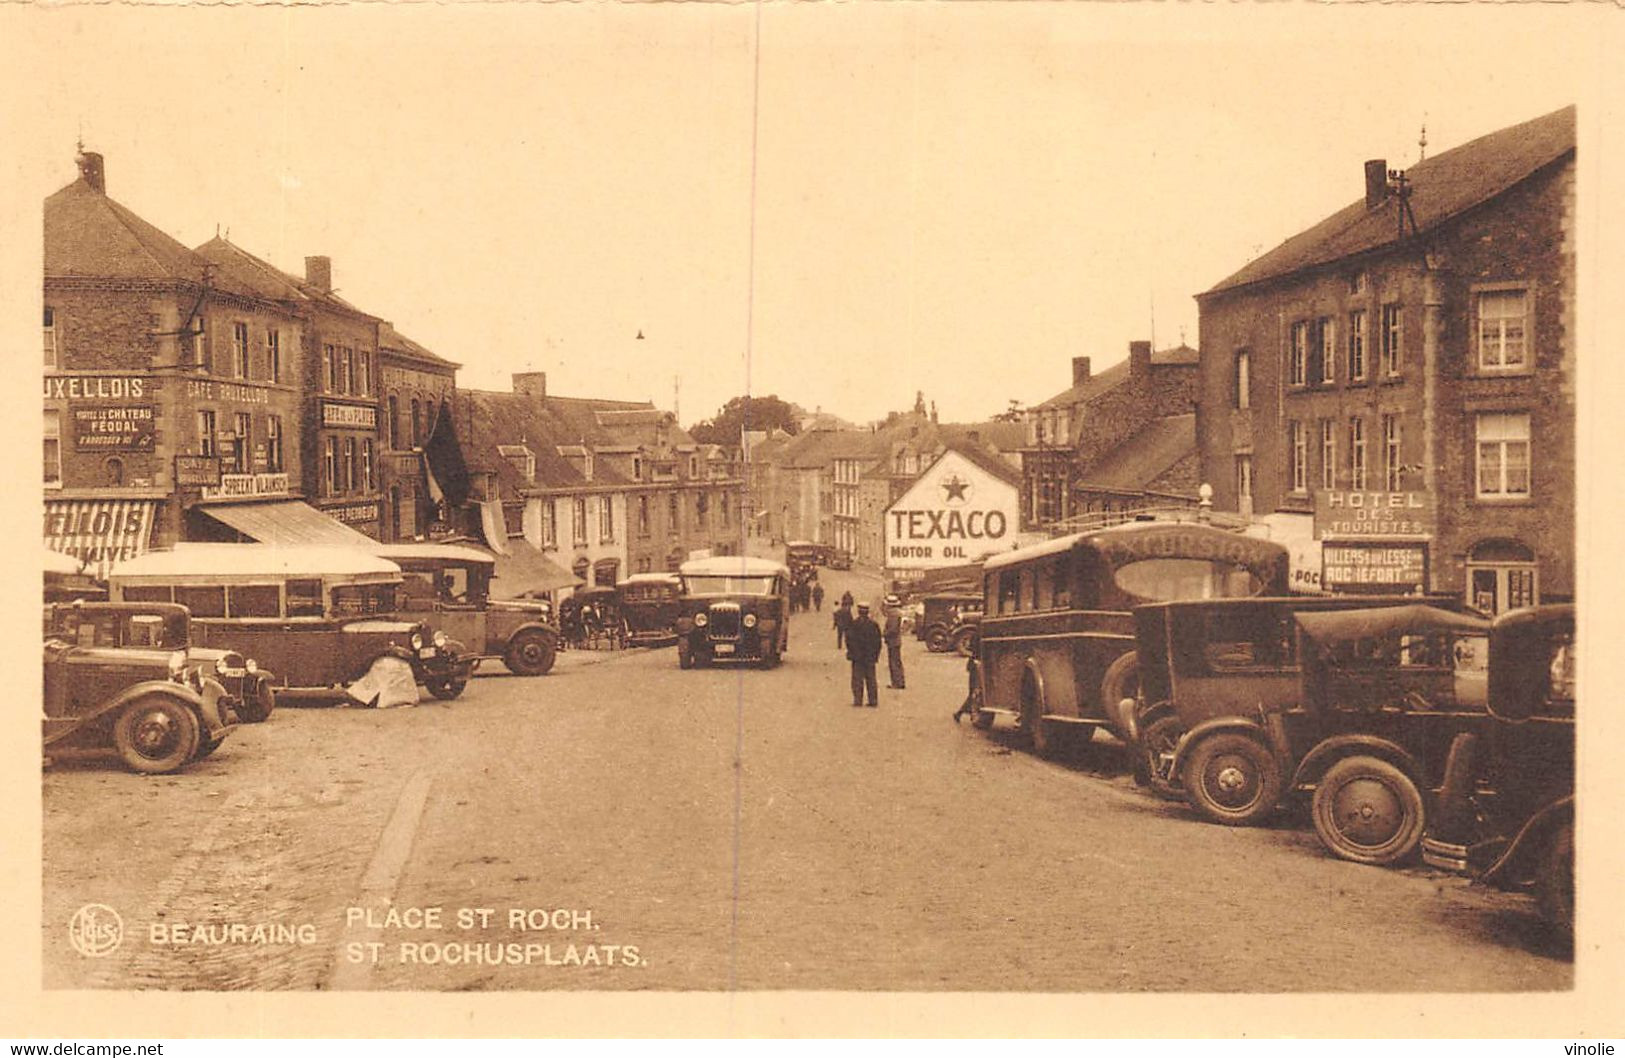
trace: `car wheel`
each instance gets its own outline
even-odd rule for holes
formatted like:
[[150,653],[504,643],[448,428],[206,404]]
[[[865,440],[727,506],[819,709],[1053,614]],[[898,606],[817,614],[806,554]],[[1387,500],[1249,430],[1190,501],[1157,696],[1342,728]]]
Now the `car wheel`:
[[467,678],[462,676],[452,676],[450,677],[441,677],[428,680],[425,685],[437,699],[450,700],[457,698],[467,685]]
[[1337,761],[1317,783],[1312,802],[1312,816],[1315,829],[1325,847],[1335,855],[1354,862],[1383,866],[1396,864],[1415,852],[1425,828],[1425,813],[1422,798],[1411,779],[1390,763],[1373,757],[1357,756]]
[[1282,780],[1279,767],[1268,749],[1252,737],[1233,732],[1221,732],[1204,737],[1192,750],[1180,776],[1184,793],[1194,808],[1208,820],[1225,825],[1252,825],[1273,812],[1280,795]]
[[940,653],[948,651],[953,645],[948,629],[937,623],[925,630],[924,641],[928,651]]
[[1182,726],[1177,716],[1165,715],[1155,720],[1142,731],[1137,748],[1137,764],[1146,786],[1159,796],[1171,800],[1182,800],[1184,791],[1178,779],[1170,774],[1171,764],[1167,759],[1175,750],[1183,732]]
[[513,673],[523,676],[541,676],[547,674],[553,666],[556,658],[556,645],[553,637],[537,629],[526,629],[513,636],[504,655],[504,664]]
[[239,718],[246,723],[261,723],[267,720],[275,709],[275,693],[268,678],[260,677],[254,698],[250,701],[246,695],[235,710]]
[[1099,704],[1101,713],[1107,720],[1114,733],[1126,741],[1129,737],[1126,719],[1120,715],[1119,707],[1122,700],[1136,698],[1139,691],[1139,675],[1137,654],[1131,650],[1117,657],[1106,670],[1101,679]]
[[1573,871],[1574,849],[1573,824],[1571,820],[1556,828],[1540,859],[1535,880],[1535,893],[1538,907],[1543,918],[1572,937],[1574,923],[1574,888]]
[[127,705],[117,718],[113,731],[114,745],[124,763],[134,771],[145,774],[161,774],[177,770],[197,754],[201,738],[199,721],[192,708],[182,701],[161,695],[148,695]]

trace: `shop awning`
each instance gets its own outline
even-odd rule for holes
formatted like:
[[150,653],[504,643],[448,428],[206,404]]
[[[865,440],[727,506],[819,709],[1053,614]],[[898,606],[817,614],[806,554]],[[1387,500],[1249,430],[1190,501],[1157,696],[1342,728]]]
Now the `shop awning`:
[[276,501],[265,503],[219,504],[194,508],[231,528],[259,542],[282,546],[375,547],[375,541],[301,501]]
[[556,564],[541,551],[523,539],[511,538],[506,541],[506,552],[497,555],[490,591],[492,598],[511,599],[532,591],[549,591],[581,584],[581,579]]
[[85,564],[84,572],[105,580],[109,568],[116,561],[136,557],[147,552],[152,536],[156,500],[48,500],[45,504],[44,542],[48,549],[72,556]]

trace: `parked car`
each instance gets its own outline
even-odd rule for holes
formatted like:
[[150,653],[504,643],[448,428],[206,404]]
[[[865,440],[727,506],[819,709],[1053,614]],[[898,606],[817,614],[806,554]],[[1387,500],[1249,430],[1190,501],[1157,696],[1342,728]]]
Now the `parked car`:
[[915,635],[923,641],[930,652],[945,652],[954,649],[952,633],[960,624],[964,614],[972,612],[980,615],[983,596],[979,593],[943,593],[927,595],[920,600],[921,615],[915,627]]
[[678,574],[649,572],[632,575],[617,585],[620,609],[626,625],[630,645],[644,646],[669,644],[675,641],[681,582]]
[[853,566],[853,557],[850,551],[843,549],[832,549],[829,553],[827,564],[829,569],[842,571],[851,570]]
[[[982,613],[979,611],[961,612],[958,622],[950,631],[949,635],[952,651],[963,657],[970,657],[976,654],[978,650]],[[976,718],[980,722],[981,716],[979,711]],[[987,720],[991,721],[992,717],[990,713]]]
[[217,680],[197,675],[184,649],[82,645],[53,635],[43,640],[44,747],[47,753],[59,749],[113,748],[127,767],[142,774],[170,773],[213,752],[234,729],[223,703],[227,692]]
[[197,646],[192,640],[190,615],[184,606],[168,603],[120,603],[71,601],[44,606],[44,631],[46,639],[57,638],[80,647],[122,647],[186,651],[188,668],[199,678],[212,678],[221,684],[225,693],[220,704],[240,722],[257,723],[267,720],[275,708],[274,675],[260,669],[255,659],[245,657],[233,650]]
[[1418,603],[1413,597],[1302,597],[1172,603],[1140,607],[1135,611],[1141,694],[1130,729],[1149,779],[1163,793],[1181,792],[1203,818],[1226,825],[1251,825],[1267,817],[1284,797],[1309,793],[1315,830],[1328,850],[1352,861],[1376,864],[1398,863],[1416,850],[1426,824],[1426,797],[1442,778],[1426,761],[1439,761],[1454,735],[1476,728],[1484,719],[1487,620]]
[[396,564],[382,557],[348,549],[237,544],[184,543],[116,564],[108,579],[114,602],[176,602],[191,610],[191,637],[200,645],[238,651],[278,674],[277,685],[286,694],[327,697],[345,696],[358,703],[385,706],[416,703],[418,683],[439,698],[455,698],[465,687],[474,661],[463,645],[429,624],[396,616],[402,573]]
[[472,664],[488,659],[501,660],[510,671],[521,676],[545,676],[554,666],[560,635],[550,605],[535,601],[493,599],[490,590],[496,558],[488,552],[465,545],[417,543],[380,544],[375,553],[399,566],[402,574],[397,613],[403,617],[420,619],[476,653]]
[[1444,769],[1445,780],[1422,847],[1424,860],[1431,865],[1473,875],[1485,882],[1506,889],[1532,889],[1542,916],[1562,931],[1572,934],[1574,910],[1574,858],[1576,687],[1575,607],[1564,603],[1516,610],[1496,618],[1490,632],[1488,709],[1491,717],[1480,731],[1461,735],[1451,744]]
[[682,586],[677,621],[679,666],[684,669],[707,665],[716,660],[756,660],[766,667],[776,666],[788,648],[790,570],[779,562],[743,556],[728,556],[687,561],[678,569]]

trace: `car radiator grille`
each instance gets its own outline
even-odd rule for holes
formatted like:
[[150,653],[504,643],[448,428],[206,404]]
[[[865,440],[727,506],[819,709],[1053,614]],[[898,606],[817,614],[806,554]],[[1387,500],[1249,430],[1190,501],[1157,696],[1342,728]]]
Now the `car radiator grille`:
[[741,610],[736,604],[713,605],[709,610],[708,631],[711,640],[733,640],[739,637],[740,632]]

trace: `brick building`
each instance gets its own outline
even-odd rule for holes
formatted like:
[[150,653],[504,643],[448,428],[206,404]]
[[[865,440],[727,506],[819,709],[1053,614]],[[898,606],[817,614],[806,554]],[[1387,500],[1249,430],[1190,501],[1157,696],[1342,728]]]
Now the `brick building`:
[[158,546],[232,531],[205,512],[230,510],[247,497],[286,501],[299,498],[307,484],[298,425],[301,419],[304,323],[288,306],[238,281],[107,196],[103,158],[87,151],[79,156],[80,178],[46,199],[44,209],[44,444],[45,538],[48,546],[75,555],[103,574],[112,561]]
[[1028,436],[1021,452],[1024,529],[1045,528],[1106,512],[1195,500],[1197,456],[1192,414],[1196,406],[1198,351],[1184,345],[1154,352],[1149,341],[1133,341],[1128,359],[1093,375],[1089,356],[1072,358],[1072,386],[1023,413]]
[[450,528],[439,521],[443,512],[430,484],[434,469],[429,467],[426,449],[432,431],[444,417],[447,427],[458,428],[454,417],[457,363],[444,359],[399,332],[387,322],[380,325],[378,350],[380,409],[378,484],[383,497],[383,540],[426,539],[437,527]]
[[1329,551],[1325,541],[1368,529],[1332,517],[1352,502],[1407,505],[1387,521],[1389,550],[1415,549],[1420,580],[1493,611],[1572,595],[1574,586],[1575,473],[1574,219],[1575,110],[1571,107],[1486,136],[1395,173],[1381,160],[1366,163],[1364,197],[1261,257],[1199,296],[1202,356],[1197,426],[1204,478],[1214,487],[1216,507],[1262,517],[1305,552]]

